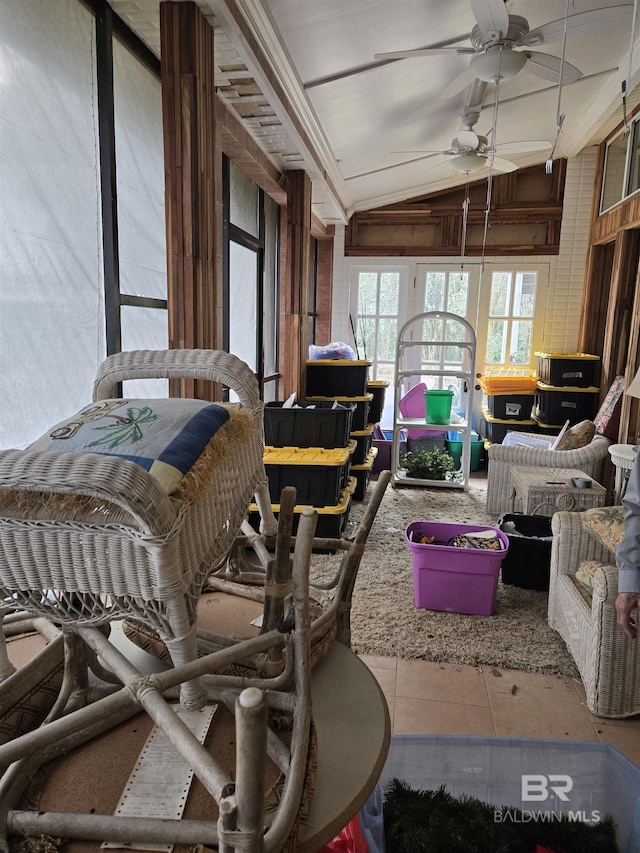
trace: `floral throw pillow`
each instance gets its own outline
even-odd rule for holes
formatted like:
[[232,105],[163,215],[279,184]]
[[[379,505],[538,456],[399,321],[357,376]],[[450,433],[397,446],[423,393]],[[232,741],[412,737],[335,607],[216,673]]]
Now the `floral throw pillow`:
[[568,429],[560,439],[555,449],[558,450],[569,450],[578,449],[586,446],[591,442],[596,430],[595,424],[591,421],[585,420]]
[[624,535],[624,510],[622,506],[608,506],[589,509],[581,514],[584,527],[603,545],[615,555],[618,546]]

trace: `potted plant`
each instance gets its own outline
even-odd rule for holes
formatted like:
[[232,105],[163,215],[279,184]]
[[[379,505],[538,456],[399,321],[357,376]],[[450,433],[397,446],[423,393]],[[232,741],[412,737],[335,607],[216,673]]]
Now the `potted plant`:
[[411,451],[401,454],[399,467],[406,472],[406,476],[418,479],[433,480],[440,480],[453,479],[456,471],[452,456],[448,452],[435,449],[416,452]]

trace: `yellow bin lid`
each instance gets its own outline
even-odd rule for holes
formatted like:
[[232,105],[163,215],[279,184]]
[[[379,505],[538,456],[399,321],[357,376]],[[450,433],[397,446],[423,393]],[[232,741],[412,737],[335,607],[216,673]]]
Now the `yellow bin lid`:
[[357,441],[353,438],[346,447],[333,449],[317,448],[281,447],[265,446],[263,460],[265,465],[287,465],[332,466],[340,466],[345,464],[357,447]]
[[364,464],[356,465],[352,465],[351,471],[365,471],[371,469],[378,454],[378,447],[372,447],[367,455],[366,460]]
[[538,381],[537,385],[538,389],[544,391],[565,392],[595,393],[599,392],[599,388],[591,386],[587,387],[561,386],[554,386]]

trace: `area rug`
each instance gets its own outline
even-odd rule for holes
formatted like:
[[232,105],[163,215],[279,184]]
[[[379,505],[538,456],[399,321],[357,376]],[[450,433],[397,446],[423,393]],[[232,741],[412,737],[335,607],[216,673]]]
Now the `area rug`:
[[[415,608],[411,555],[405,543],[404,533],[407,523],[417,520],[496,525],[496,517],[486,514],[486,478],[472,478],[469,490],[388,486],[367,542],[355,586],[352,605],[352,647],[357,653],[472,665],[482,665],[533,672],[580,677],[562,638],[547,625],[547,593],[519,588],[499,582],[494,616],[466,615]],[[354,525],[364,512],[365,502],[353,504],[349,519]],[[312,569],[323,573],[325,557],[314,557]]]

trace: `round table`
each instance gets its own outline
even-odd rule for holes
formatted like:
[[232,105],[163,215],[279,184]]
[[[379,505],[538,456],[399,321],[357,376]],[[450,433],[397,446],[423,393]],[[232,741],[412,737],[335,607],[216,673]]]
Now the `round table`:
[[619,505],[622,501],[626,490],[626,486],[628,478],[628,472],[632,467],[636,454],[637,446],[628,444],[614,444],[609,447],[608,450],[615,468],[615,485],[614,504]]

